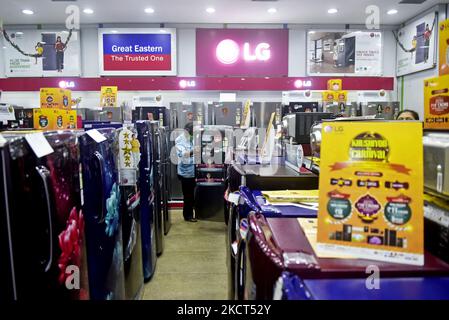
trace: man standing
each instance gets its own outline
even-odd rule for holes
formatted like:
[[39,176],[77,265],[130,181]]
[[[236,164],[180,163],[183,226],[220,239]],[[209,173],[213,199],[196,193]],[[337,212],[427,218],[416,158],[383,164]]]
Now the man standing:
[[185,221],[194,222],[198,222],[194,217],[193,211],[194,205],[194,195],[196,182],[195,181],[195,172],[193,156],[194,149],[193,148],[193,123],[189,121],[185,126],[183,134],[176,138],[175,142],[178,159],[178,165],[177,169],[178,177],[181,182],[184,201],[183,208],[183,216]]

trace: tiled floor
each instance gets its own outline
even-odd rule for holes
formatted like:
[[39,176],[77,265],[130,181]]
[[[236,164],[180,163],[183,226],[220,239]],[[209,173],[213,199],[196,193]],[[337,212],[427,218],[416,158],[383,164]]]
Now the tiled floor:
[[196,300],[227,299],[227,275],[225,249],[225,234],[226,230],[224,222],[200,221],[196,223],[190,223],[184,222],[181,211],[172,211],[172,226],[170,232],[165,238],[165,246],[163,254],[158,258],[156,271],[151,281],[145,285],[143,299],[155,300],[184,299]]

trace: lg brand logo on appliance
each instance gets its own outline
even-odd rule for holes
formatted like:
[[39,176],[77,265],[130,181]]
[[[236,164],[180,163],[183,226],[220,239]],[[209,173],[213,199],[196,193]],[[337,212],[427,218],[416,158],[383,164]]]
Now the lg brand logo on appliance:
[[270,44],[265,42],[261,42],[254,45],[246,41],[241,48],[237,42],[233,40],[229,39],[225,39],[218,44],[216,48],[216,56],[219,62],[228,65],[236,63],[241,57],[245,61],[251,62],[252,61],[259,61],[263,62],[269,60],[271,56]]

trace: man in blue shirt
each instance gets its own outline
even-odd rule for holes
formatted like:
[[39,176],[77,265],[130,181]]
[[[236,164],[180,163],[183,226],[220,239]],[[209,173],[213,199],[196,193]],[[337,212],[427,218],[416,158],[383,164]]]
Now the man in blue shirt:
[[175,139],[176,150],[178,158],[178,165],[177,169],[178,177],[181,182],[184,201],[183,208],[183,216],[185,221],[194,222],[198,222],[194,217],[193,211],[194,205],[194,195],[196,183],[195,180],[195,172],[193,156],[194,149],[193,148],[193,123],[190,122],[186,124],[184,133]]

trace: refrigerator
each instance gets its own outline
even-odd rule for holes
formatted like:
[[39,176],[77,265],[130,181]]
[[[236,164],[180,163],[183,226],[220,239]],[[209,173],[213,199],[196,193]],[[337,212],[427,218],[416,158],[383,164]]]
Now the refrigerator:
[[0,287],[1,297],[10,300],[72,300],[89,299],[89,290],[85,244],[84,217],[81,206],[79,171],[79,155],[77,139],[73,132],[46,132],[45,137],[54,150],[51,154],[38,158],[23,136],[6,134],[8,141],[1,150],[2,202],[4,206],[0,214],[1,223],[0,234],[2,257],[0,264],[2,283]]
[[[128,154],[123,148],[126,148],[126,144],[121,146],[119,142],[121,139],[128,140],[134,147],[132,139],[137,139],[137,132],[132,124],[129,126],[125,126],[115,131],[114,149],[118,171],[118,179],[120,200],[119,207],[121,222],[123,242],[123,260],[124,268],[125,298],[128,300],[135,300],[140,299],[143,288],[144,278],[143,272],[142,253],[141,228],[140,191],[138,187],[138,176],[139,178],[138,166],[140,162],[140,149],[135,150],[131,148],[131,156],[134,161],[132,165],[128,166],[125,159]],[[119,158],[124,155],[123,161]]]
[[163,189],[162,160],[162,140],[159,123],[158,121],[150,121],[151,134],[151,138],[153,143],[153,170],[154,192],[154,207],[155,225],[156,245],[156,249],[157,255],[161,255],[163,253],[164,245],[164,215],[162,205],[163,201],[162,196]]
[[136,122],[136,127],[140,144],[141,158],[139,165],[139,178],[141,218],[142,254],[144,280],[149,282],[155,271],[157,258],[156,255],[156,242],[155,219],[155,207],[154,200],[155,196],[154,185],[153,154],[153,143],[152,139],[150,121],[139,121]]
[[135,122],[139,120],[159,121],[160,126],[165,126],[170,127],[170,120],[169,111],[166,107],[162,106],[140,106],[135,108],[132,112],[132,121]]
[[356,41],[355,36],[353,37],[344,38],[337,40],[337,47],[338,53],[337,62],[337,66],[340,67],[348,67],[355,64],[355,51]]
[[242,102],[221,102],[219,103],[212,103],[208,104],[208,124],[213,125],[223,125],[235,127],[241,125],[243,110],[243,106]]
[[251,107],[251,127],[261,128],[265,129],[268,127],[269,123],[272,113],[275,113],[275,119],[273,125],[279,125],[282,119],[282,106],[281,102],[254,102]]
[[[206,104],[201,102],[194,102],[190,104],[187,104],[179,102],[174,103],[170,103],[170,122],[171,124],[169,140],[170,144],[170,155],[171,159],[177,159],[175,148],[174,150],[176,138],[183,134],[185,125],[189,122],[193,122],[203,126],[207,118],[206,110],[207,112]],[[170,168],[170,200],[174,201],[183,199],[182,189],[180,181],[177,175],[177,161],[171,161]]]
[[171,227],[171,214],[168,208],[168,202],[170,197],[170,193],[171,185],[170,187],[171,175],[171,167],[170,152],[171,148],[170,139],[169,128],[160,126],[161,144],[161,164],[162,186],[162,195],[161,195],[164,225],[164,234],[167,235]]
[[55,44],[56,42],[56,33],[43,33],[41,34],[43,46],[42,65],[44,71],[56,71],[57,69]]
[[91,300],[125,300],[125,284],[123,254],[122,219],[120,209],[120,201],[121,197],[114,151],[115,135],[115,129],[98,129],[107,139],[97,144],[87,133],[79,136],[81,160],[83,189],[82,193],[84,198],[83,211],[85,218],[86,240],[88,259],[90,290]]

